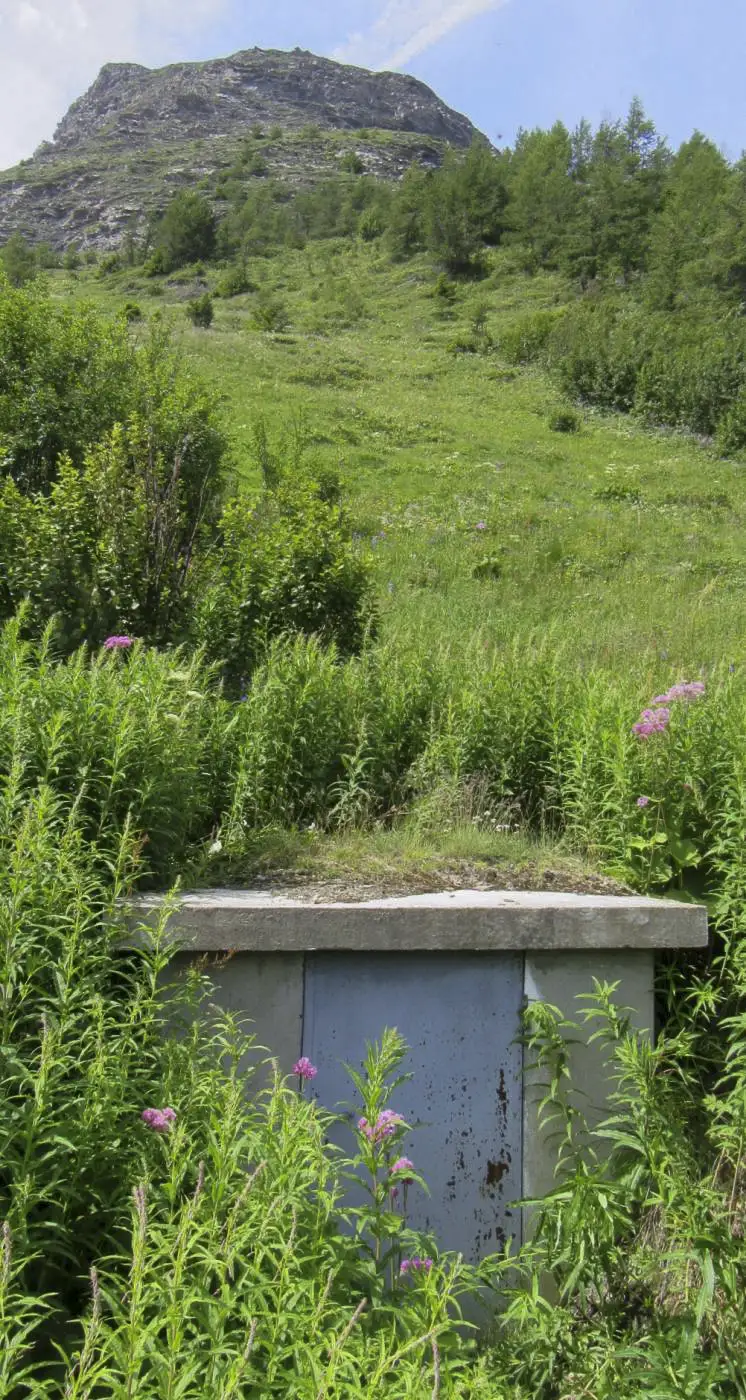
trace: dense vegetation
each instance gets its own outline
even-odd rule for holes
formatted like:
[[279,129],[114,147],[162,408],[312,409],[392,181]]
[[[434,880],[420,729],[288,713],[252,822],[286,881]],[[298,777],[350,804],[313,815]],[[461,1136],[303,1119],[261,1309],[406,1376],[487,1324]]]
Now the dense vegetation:
[[[392,190],[349,171],[318,192],[279,198],[259,170],[234,174],[214,228],[216,261],[179,267],[179,225],[174,211],[150,242],[87,271],[70,263],[36,278],[38,254],[0,290],[0,691],[0,919],[3,955],[0,1214],[6,1221],[0,1289],[2,1395],[449,1396],[517,1400],[744,1397],[743,1245],[745,705],[742,629],[745,498],[740,450],[739,167],[731,168],[698,136],[673,158],[635,109],[627,123],[598,133],[530,133],[498,157],[483,148]],[[349,1162],[324,1145],[324,1117],[289,1083],[244,1099],[237,1071],[248,1049],[236,1027],[213,1021],[199,973],[169,995],[168,1018],[183,1010],[184,1038],[164,1037],[163,948],[122,951],[120,897],[136,886],[247,878],[273,846],[364,839],[439,844],[454,827],[497,862],[526,838],[548,842],[556,867],[570,851],[639,889],[708,900],[715,936],[707,957],[668,959],[658,970],[662,1036],[653,1050],[631,1032],[603,987],[580,1034],[600,1033],[616,1095],[613,1121],[590,1141],[564,1071],[567,1026],[552,1008],[538,1008],[526,1028],[565,1141],[556,1194],[545,1203],[538,1234],[509,1271],[497,1258],[484,1271],[505,1309],[478,1356],[454,1326],[459,1293],[477,1281],[429,1241],[411,1239],[387,1196],[395,1159],[417,1139],[351,1136]],[[350,1165],[380,1173],[355,1250],[343,1225],[338,1183]],[[370,1123],[383,1111],[401,1048],[389,1037],[368,1063],[360,1105]],[[183,314],[207,296],[211,319]],[[209,228],[191,199],[190,227]]]

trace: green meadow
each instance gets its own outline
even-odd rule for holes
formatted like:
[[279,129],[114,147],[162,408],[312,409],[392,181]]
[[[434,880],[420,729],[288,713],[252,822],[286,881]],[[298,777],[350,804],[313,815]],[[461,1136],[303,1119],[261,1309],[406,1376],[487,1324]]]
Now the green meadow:
[[[183,310],[196,285],[188,271],[175,279],[52,273],[58,297],[86,298],[115,310],[132,301],[173,325],[184,351],[223,395],[236,470],[250,492],[260,484],[253,433],[263,421],[273,450],[285,453],[300,440],[311,459],[339,473],[361,548],[371,553],[377,578],[382,634],[402,644],[461,650],[471,641],[500,650],[517,638],[550,640],[571,664],[588,662],[615,669],[644,664],[665,676],[743,658],[744,462],[719,458],[712,446],[684,433],[652,428],[628,416],[582,411],[576,431],[553,431],[552,417],[568,405],[550,378],[535,368],[513,369],[500,354],[501,336],[527,311],[558,306],[570,295],[558,274],[516,272],[509,253],[494,251],[486,279],[459,285],[452,302],[438,297],[431,265],[424,257],[396,266],[377,247],[345,240],[256,260],[249,271],[257,291],[215,302],[216,316],[209,331],[190,327]],[[278,303],[287,323],[281,331],[261,331],[254,322],[258,300]]]

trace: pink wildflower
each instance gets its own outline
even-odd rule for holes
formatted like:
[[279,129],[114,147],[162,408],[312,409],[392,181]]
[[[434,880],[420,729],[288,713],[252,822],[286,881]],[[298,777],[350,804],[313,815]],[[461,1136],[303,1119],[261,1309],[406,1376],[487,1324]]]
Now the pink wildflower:
[[[391,1169],[392,1173],[408,1173],[414,1170],[414,1164],[408,1157],[403,1156],[394,1163]],[[410,1175],[405,1175],[403,1179],[405,1185],[411,1184],[413,1179]]]
[[404,1120],[401,1115],[389,1109],[381,1112],[377,1121],[375,1131],[380,1139],[393,1136],[396,1132],[398,1127],[403,1124]]
[[400,1275],[406,1275],[412,1272],[421,1271],[429,1273],[433,1266],[433,1261],[431,1257],[423,1258],[418,1256],[414,1256],[410,1259],[405,1259],[401,1260]]
[[679,700],[689,702],[699,699],[705,694],[705,684],[699,680],[694,682],[684,682],[671,686],[668,691],[663,695],[655,697],[653,704],[661,704],[665,705]]
[[144,1110],[141,1115],[142,1121],[150,1128],[154,1131],[162,1134],[170,1132],[171,1124],[176,1120],[176,1113],[172,1108],[167,1107],[163,1109],[148,1108]]
[[638,722],[633,725],[632,731],[638,738],[647,738],[656,733],[664,733],[669,724],[670,718],[669,708],[660,708],[643,710]]
[[643,808],[650,804],[650,798],[646,796],[640,796],[637,800],[637,804],[638,808]]
[[303,1056],[297,1061],[293,1067],[293,1074],[297,1076],[304,1081],[309,1081],[316,1077],[318,1070],[312,1063],[308,1057]]
[[385,1110],[380,1113],[375,1125],[371,1125],[365,1117],[361,1117],[358,1121],[358,1129],[371,1143],[378,1144],[384,1139],[393,1136],[399,1127],[404,1123],[404,1119],[397,1113],[391,1110]]
[[126,635],[115,635],[107,638],[103,644],[104,649],[109,650],[114,650],[127,649],[133,645],[133,639]]

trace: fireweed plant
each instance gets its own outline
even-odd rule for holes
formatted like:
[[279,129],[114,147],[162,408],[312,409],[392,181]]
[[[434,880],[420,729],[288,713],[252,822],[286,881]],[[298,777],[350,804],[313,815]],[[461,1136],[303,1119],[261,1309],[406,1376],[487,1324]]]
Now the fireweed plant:
[[635,803],[641,815],[642,831],[630,836],[627,854],[641,888],[648,891],[656,887],[675,885],[680,897],[683,891],[686,871],[696,870],[703,858],[697,844],[686,835],[684,810],[687,793],[697,799],[697,790],[692,782],[682,782],[671,760],[671,747],[666,741],[672,723],[686,732],[688,705],[705,699],[706,689],[703,681],[675,683],[664,693],[656,696],[631,729],[638,741],[651,745],[653,755],[651,788],[654,795],[641,794]]

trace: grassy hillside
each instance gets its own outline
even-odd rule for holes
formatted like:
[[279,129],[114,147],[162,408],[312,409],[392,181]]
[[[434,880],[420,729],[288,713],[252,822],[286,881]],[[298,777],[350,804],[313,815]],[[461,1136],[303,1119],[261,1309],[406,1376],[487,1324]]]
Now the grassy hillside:
[[[211,330],[192,330],[183,312],[196,280],[186,272],[177,280],[140,278],[129,271],[110,275],[51,273],[56,296],[91,299],[114,309],[136,300],[147,317],[157,313],[176,326],[185,351],[224,393],[238,471],[250,490],[260,480],[252,446],[254,425],[264,419],[272,443],[300,431],[315,457],[341,474],[362,544],[375,558],[384,636],[433,648],[504,647],[512,638],[542,637],[566,652],[568,663],[590,660],[616,670],[635,662],[657,685],[682,668],[692,673],[724,659],[736,664],[743,655],[744,527],[746,500],[742,461],[720,459],[709,445],[677,432],[650,430],[633,419],[585,412],[576,431],[556,431],[552,419],[566,406],[554,385],[537,369],[513,370],[500,355],[500,337],[526,310],[559,305],[570,293],[557,273],[528,277],[516,271],[507,252],[493,252],[487,279],[458,285],[453,302],[438,296],[431,264],[422,257],[396,267],[376,246],[339,241],[256,261],[249,269],[256,291],[217,302]],[[265,333],[254,324],[257,305],[275,298],[287,316],[282,333]],[[466,353],[459,347],[472,341],[487,353]],[[473,337],[474,318],[487,332]]]

